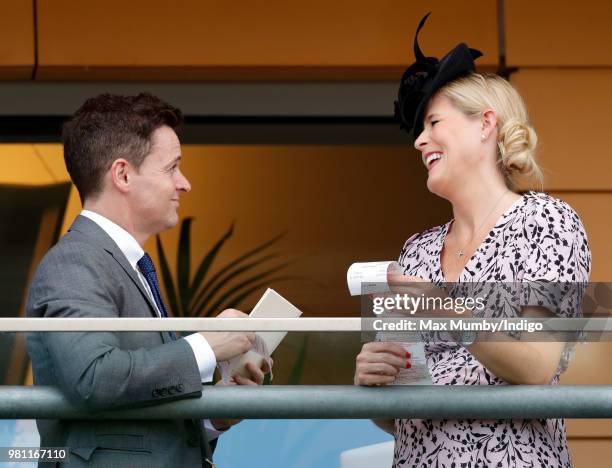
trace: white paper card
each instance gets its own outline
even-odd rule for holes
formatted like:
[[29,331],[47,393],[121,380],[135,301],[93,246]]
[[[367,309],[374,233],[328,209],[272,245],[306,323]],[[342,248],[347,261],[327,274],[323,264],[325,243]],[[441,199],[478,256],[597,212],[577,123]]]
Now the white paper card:
[[400,369],[399,373],[391,385],[433,385],[427,364],[427,359],[425,356],[425,345],[421,342],[415,341],[421,338],[420,332],[377,332],[375,341],[383,341],[387,343],[395,343],[401,346],[410,353],[410,368],[406,369]]
[[388,285],[388,274],[396,272],[400,272],[401,269],[398,263],[394,261],[382,261],[380,262],[373,262],[355,263],[350,266],[347,272],[347,283],[351,296],[390,292]]
[[397,343],[403,346],[405,350],[411,353],[410,361],[411,367],[408,369],[401,369],[392,385],[433,385],[433,383],[427,365],[424,349],[424,345],[421,343],[407,343]]
[[[411,367],[407,369],[405,368],[401,369],[395,380],[391,385],[432,385],[433,383],[427,365],[424,347],[424,343],[414,342],[406,342],[407,334],[403,333],[384,332],[376,334],[376,341],[392,342],[404,347],[405,350],[411,354],[410,361]],[[416,336],[411,337],[416,339]]]
[[[260,318],[296,318],[301,316],[302,312],[291,303],[271,288],[268,288],[257,303],[249,315],[249,317]],[[263,349],[257,349],[250,351],[243,355],[235,357],[229,361],[230,371],[231,376],[238,374],[248,378],[250,375],[245,366],[248,362],[252,362],[257,367],[261,367],[264,360]],[[256,335],[260,337],[261,341],[265,343],[268,353],[272,354],[287,334],[287,332],[257,332]]]

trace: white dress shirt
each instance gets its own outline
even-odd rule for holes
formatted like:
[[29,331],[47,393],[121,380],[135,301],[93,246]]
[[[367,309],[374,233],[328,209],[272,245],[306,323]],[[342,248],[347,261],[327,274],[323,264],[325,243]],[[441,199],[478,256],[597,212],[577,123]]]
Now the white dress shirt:
[[[157,314],[161,317],[160,311],[158,309],[147,281],[138,267],[137,262],[142,258],[145,253],[140,245],[133,236],[121,227],[107,218],[99,214],[89,210],[82,210],[80,214],[95,222],[98,226],[106,232],[117,245],[137,274],[142,284],[155,308]],[[216,357],[211,347],[205,338],[199,333],[194,333],[183,338],[190,346],[194,354],[198,367],[202,382],[205,383],[212,381],[214,372],[216,365]],[[204,424],[209,439],[215,438],[222,432],[215,429],[212,425],[209,420],[205,420]]]

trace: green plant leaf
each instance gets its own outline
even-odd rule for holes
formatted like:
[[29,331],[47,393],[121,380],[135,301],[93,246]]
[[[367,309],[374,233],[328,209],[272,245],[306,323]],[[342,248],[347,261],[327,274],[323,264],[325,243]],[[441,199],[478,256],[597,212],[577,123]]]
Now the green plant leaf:
[[[265,255],[246,263],[250,259],[280,240],[286,233],[284,232],[261,244],[230,262],[222,268],[209,280],[205,280],[220,250],[228,239],[233,235],[234,221],[224,234],[208,252],[200,263],[191,282],[191,266],[190,262],[191,252],[191,229],[193,218],[189,217],[182,221],[177,254],[176,282],[174,282],[159,236],[157,241],[163,278],[168,295],[168,300],[175,316],[207,316],[212,314],[224,301],[230,304],[238,304],[252,292],[270,282],[276,280],[292,279],[294,277],[280,277],[273,279],[268,277],[290,263],[287,262],[246,279],[226,292],[222,294],[222,290],[229,282],[250,270],[279,256],[277,253]],[[222,295],[212,307],[210,304],[217,295]]]
[[288,378],[287,385],[298,385],[304,370],[305,366],[307,352],[308,340],[309,336],[310,335],[306,334],[293,367]]
[[[221,306],[220,305],[227,301],[230,296],[247,288],[254,283],[263,279],[285,267],[290,262],[286,262],[275,267],[252,276],[244,280],[223,293],[221,297],[211,306],[208,309],[206,316],[210,315]],[[196,313],[200,313],[199,309]]]
[[189,310],[194,310],[194,305],[200,300],[197,298],[193,298],[197,290],[200,289],[201,285],[205,278],[208,271],[219,251],[227,240],[233,235],[234,225],[234,221],[232,221],[229,228],[204,257],[197,270],[191,285],[191,298],[189,306]]
[[270,254],[255,261],[242,266],[242,267],[227,271],[226,275],[218,278],[217,283],[212,289],[208,284],[207,286],[208,294],[198,303],[192,307],[193,310],[197,310],[205,304],[208,304],[217,293],[230,281],[239,275],[248,271],[268,261],[278,257],[278,254]]
[[182,312],[179,308],[174,283],[167,260],[161,241],[160,235],[156,235],[156,242],[161,272],[171,310],[174,316],[179,317],[183,316]]
[[[208,290],[214,285],[218,283],[221,276],[229,270],[236,267],[243,262],[269,247],[285,236],[284,232],[264,242],[248,252],[238,257],[234,260],[230,262],[220,270],[203,286],[201,291],[197,295],[195,299],[192,303],[195,304],[202,303],[202,299]],[[199,310],[192,307],[191,310]]]
[[191,225],[193,218],[188,217],[183,220],[181,226],[178,246],[177,263],[177,283],[181,309],[185,314],[187,313],[190,296],[190,290],[189,283],[190,275],[191,229]]

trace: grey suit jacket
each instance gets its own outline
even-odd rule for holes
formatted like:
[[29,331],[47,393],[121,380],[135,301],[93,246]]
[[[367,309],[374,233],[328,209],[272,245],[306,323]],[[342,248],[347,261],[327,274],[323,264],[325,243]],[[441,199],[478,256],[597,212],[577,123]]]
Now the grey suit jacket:
[[[179,398],[201,396],[202,386],[198,366],[190,346],[184,339],[175,340],[166,332],[49,332],[28,334],[28,351],[32,360],[34,384],[56,386],[75,404],[89,410],[97,410],[153,404]],[[156,317],[155,308],[132,267],[114,242],[97,224],[85,217],[79,215],[68,232],[45,256],[35,272],[28,297],[27,312],[28,317]],[[65,420],[37,420],[42,447],[69,447],[71,455],[67,466],[126,466],[134,467],[179,466],[202,466],[201,447],[201,426],[198,421],[172,420],[73,421]]]

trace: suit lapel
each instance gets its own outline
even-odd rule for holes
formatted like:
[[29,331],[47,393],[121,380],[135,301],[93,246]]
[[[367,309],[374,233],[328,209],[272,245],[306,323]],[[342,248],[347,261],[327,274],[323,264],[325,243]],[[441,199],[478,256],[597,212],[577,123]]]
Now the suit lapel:
[[[111,239],[112,244],[113,242],[115,252],[106,249],[111,255],[120,265],[141,293],[149,305],[149,310],[152,316],[159,319],[157,309],[143,285],[135,270],[131,266],[125,256]],[[165,331],[160,331],[163,341],[166,342],[172,341],[176,339],[172,333]]]
[[152,301],[149,295],[146,291],[142,283],[135,270],[131,266],[123,254],[118,248],[115,248],[114,251],[104,248],[122,268],[129,277],[140,292],[147,302],[149,306],[149,311],[154,317],[158,317],[156,310]]
[[[120,265],[130,280],[140,293],[148,305],[150,316],[158,318],[157,310],[152,300],[143,285],[135,270],[134,270],[125,256],[110,236],[99,226],[95,222],[84,216],[79,215],[75,220],[68,231],[77,231],[84,235],[91,240],[93,244],[102,248]],[[173,341],[175,339],[171,333],[164,331],[159,331],[163,342]]]
[[150,314],[154,317],[158,317],[155,306],[150,298],[136,272],[131,266],[127,259],[109,235],[99,226],[95,222],[84,216],[79,215],[70,227],[69,231],[77,231],[90,238],[95,245],[100,247],[110,254],[115,261],[119,264],[146,301],[149,307]]

